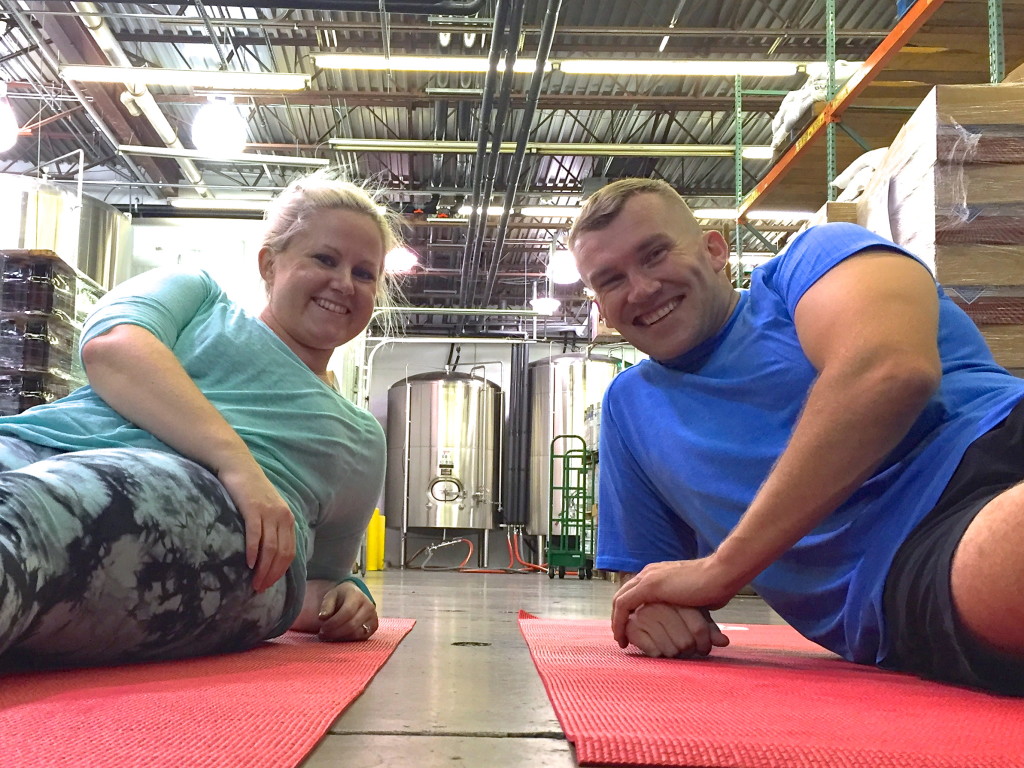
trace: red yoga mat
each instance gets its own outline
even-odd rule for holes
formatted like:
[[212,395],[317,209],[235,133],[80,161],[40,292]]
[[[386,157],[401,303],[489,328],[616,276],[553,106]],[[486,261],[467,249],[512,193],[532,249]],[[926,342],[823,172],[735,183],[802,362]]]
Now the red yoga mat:
[[566,736],[574,744],[580,765],[673,766],[752,768],[800,767],[831,768],[1006,768],[1024,765],[1024,701],[930,682],[913,677],[849,663],[801,637],[787,625],[724,625],[732,644],[700,660],[653,659],[617,648],[608,621],[542,620],[520,612],[519,625]]
[[414,625],[414,620],[385,618],[370,641],[353,643],[328,643],[294,632],[243,653],[181,661],[68,671],[15,673],[0,678],[0,766],[7,768],[53,768],[60,765],[81,768],[285,768],[296,766],[320,739],[334,720],[363,690]]

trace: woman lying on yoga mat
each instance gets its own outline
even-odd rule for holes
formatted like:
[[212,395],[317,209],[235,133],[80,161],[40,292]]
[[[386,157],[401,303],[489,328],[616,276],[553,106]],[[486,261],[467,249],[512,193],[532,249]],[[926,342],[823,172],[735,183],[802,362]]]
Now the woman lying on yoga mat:
[[0,420],[0,656],[11,650],[58,664],[75,665],[176,658],[246,649],[294,627],[332,641],[367,639],[379,625],[374,603],[362,582],[350,576],[359,542],[382,488],[385,458],[383,432],[374,417],[343,399],[325,380],[332,352],[364,330],[384,289],[384,255],[397,241],[393,230],[366,192],[348,183],[313,177],[291,184],[270,207],[258,261],[269,299],[258,319],[233,304],[207,273],[154,270],[111,290],[85,325],[81,352],[90,384],[61,400]]

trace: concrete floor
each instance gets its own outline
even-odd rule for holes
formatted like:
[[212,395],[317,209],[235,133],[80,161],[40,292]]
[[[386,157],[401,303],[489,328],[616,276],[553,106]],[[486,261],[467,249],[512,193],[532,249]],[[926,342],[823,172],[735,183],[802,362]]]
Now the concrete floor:
[[[573,747],[565,739],[515,620],[520,609],[548,618],[607,618],[616,585],[606,580],[550,579],[542,575],[471,574],[391,570],[367,574],[366,582],[376,597],[381,616],[416,619],[417,624],[364,692],[334,724],[325,738],[303,764],[303,768],[323,768],[391,766],[426,768],[461,766],[468,768],[575,768]],[[781,623],[781,619],[756,597],[738,597],[714,616],[722,623]]]

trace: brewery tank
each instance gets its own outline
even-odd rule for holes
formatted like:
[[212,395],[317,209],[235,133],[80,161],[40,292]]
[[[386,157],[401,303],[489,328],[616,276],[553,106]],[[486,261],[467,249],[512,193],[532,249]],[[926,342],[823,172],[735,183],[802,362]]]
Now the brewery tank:
[[482,377],[452,372],[412,375],[393,384],[388,391],[387,428],[388,453],[385,501],[387,525],[404,530],[415,527],[488,529],[492,527],[499,496],[500,427],[503,410],[501,389]]
[[[535,361],[529,364],[530,442],[529,524],[528,532],[539,535],[549,535],[551,442],[558,435],[577,435],[587,440],[588,450],[597,450],[593,421],[599,409],[605,391],[624,363],[619,359],[602,355],[562,354]],[[556,491],[553,501],[556,506],[562,502]]]

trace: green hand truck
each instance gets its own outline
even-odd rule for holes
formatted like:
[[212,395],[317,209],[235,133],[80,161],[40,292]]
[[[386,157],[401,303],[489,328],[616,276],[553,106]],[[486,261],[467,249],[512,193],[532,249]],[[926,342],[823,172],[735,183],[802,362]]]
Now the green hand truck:
[[577,435],[558,435],[551,441],[550,458],[549,510],[549,532],[546,555],[549,578],[554,579],[556,571],[560,579],[565,579],[566,569],[575,569],[580,580],[593,579],[595,529],[594,506],[594,484],[596,455],[588,449],[585,440]]

